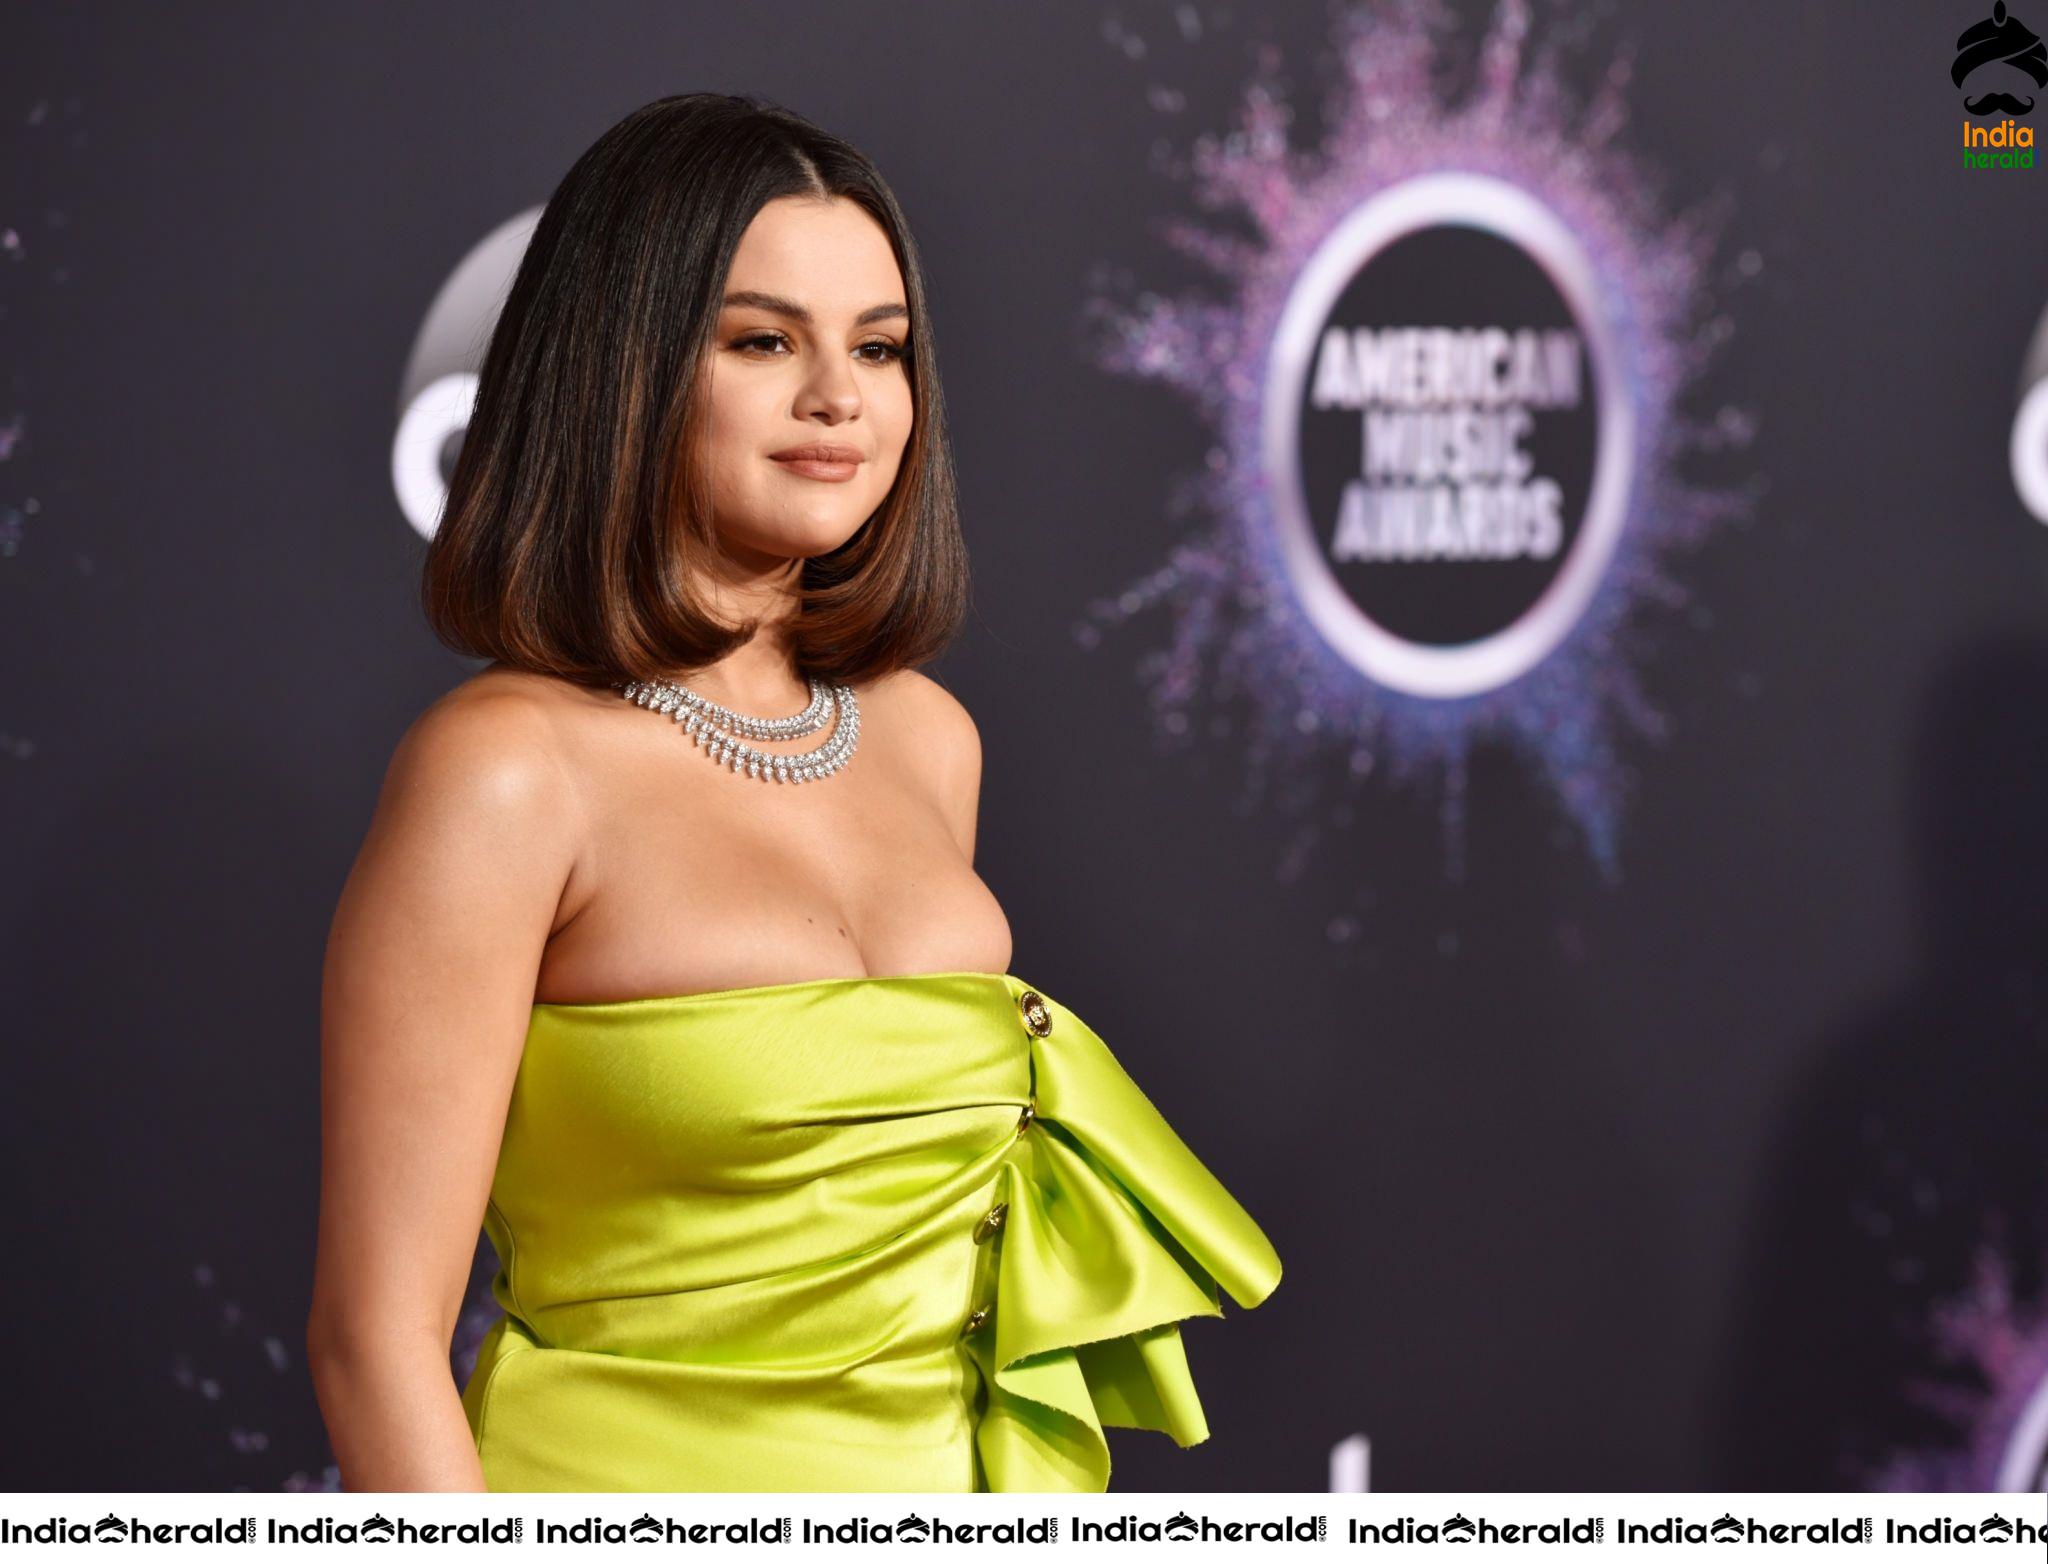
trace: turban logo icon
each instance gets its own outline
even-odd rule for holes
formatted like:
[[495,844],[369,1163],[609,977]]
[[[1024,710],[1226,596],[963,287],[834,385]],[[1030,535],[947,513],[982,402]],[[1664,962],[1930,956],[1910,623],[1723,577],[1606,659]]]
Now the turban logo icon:
[[[1978,68],[1999,63],[2024,73],[2038,87],[2048,87],[2048,51],[2040,37],[2009,12],[2003,0],[1996,0],[1990,18],[1970,26],[1957,38],[1957,53],[1951,69],[1952,82],[1959,88]],[[2033,97],[2023,99],[1995,88],[1965,100],[1964,107],[1973,115],[2001,113],[2024,116],[2035,105]]]

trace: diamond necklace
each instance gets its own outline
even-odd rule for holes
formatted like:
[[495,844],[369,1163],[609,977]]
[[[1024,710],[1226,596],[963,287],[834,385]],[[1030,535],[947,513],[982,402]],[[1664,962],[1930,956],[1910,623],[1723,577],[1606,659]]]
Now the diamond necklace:
[[[741,713],[664,679],[611,684],[638,705],[672,717],[713,761],[738,774],[784,782],[804,782],[833,776],[849,762],[857,744],[860,720],[857,700],[850,685],[829,685],[809,676],[810,702],[802,712],[787,717],[763,718]],[[798,737],[820,730],[835,710],[839,720],[828,738],[811,749],[790,754],[764,752],[740,737],[772,740]]]

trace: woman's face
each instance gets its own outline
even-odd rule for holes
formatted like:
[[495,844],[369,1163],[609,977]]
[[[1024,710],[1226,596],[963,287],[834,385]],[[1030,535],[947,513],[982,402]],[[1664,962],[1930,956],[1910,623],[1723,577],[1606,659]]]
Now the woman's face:
[[[767,568],[786,560],[823,554],[844,543],[879,506],[894,482],[911,429],[913,403],[906,349],[909,321],[901,273],[885,231],[860,206],[846,199],[788,198],[769,201],[750,223],[733,258],[708,362],[707,462],[715,521],[724,546],[746,564]],[[818,445],[845,448],[831,465],[804,465],[798,449]]]

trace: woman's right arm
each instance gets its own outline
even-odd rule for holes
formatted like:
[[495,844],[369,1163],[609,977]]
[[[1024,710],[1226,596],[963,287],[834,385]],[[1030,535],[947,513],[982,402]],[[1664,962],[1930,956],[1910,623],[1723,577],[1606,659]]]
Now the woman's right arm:
[[306,1334],[309,1366],[344,1488],[350,1491],[484,1491],[482,1469],[450,1365],[451,1343],[468,1284],[545,944],[555,926],[581,838],[575,794],[546,710],[524,693],[462,687],[441,698],[409,727],[392,757],[365,841],[343,889],[329,936],[322,981],[322,1172],[313,1298]]

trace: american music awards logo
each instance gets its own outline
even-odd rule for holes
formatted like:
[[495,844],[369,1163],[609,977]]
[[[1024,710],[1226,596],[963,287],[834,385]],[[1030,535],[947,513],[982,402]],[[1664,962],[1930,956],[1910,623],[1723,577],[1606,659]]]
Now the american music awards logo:
[[[1223,278],[1222,295],[1161,296],[1106,270],[1092,301],[1099,368],[1161,382],[1186,395],[1213,433],[1205,465],[1167,496],[1168,510],[1198,518],[1155,570],[1095,603],[1074,633],[1085,648],[1156,604],[1172,617],[1167,645],[1140,663],[1165,746],[1217,738],[1240,750],[1251,785],[1297,822],[1281,875],[1354,818],[1349,796],[1383,783],[1432,793],[1448,879],[1462,879],[1469,759],[1482,742],[1517,755],[1557,807],[1559,845],[1575,834],[1604,878],[1621,879],[1619,841],[1636,773],[1619,743],[1624,724],[1661,743],[1673,728],[1637,676],[1649,613],[1679,610],[1695,634],[1714,624],[1677,569],[1681,556],[1749,512],[1760,478],[1747,456],[1755,418],[1744,406],[1695,404],[1735,323],[1714,294],[1754,284],[1766,263],[1754,246],[1723,255],[1716,215],[1666,211],[1658,175],[1624,145],[1629,54],[1577,34],[1571,71],[1522,0],[1502,0],[1477,34],[1423,0],[1370,0],[1334,17],[1337,76],[1318,145],[1294,146],[1281,61],[1264,58],[1232,128],[1200,137],[1174,166],[1200,210],[1242,208],[1250,223],[1217,230],[1176,218],[1158,225],[1171,247]],[[1165,28],[1124,51],[1158,77],[1178,40]],[[1454,48],[1475,84],[1453,103],[1443,94],[1441,59]],[[1734,462],[1733,484],[1698,483],[1695,466]]]
[[1539,664],[1573,628],[1618,543],[1633,455],[1633,421],[1590,264],[1571,230],[1533,196],[1495,176],[1444,172],[1413,178],[1360,203],[1311,257],[1280,316],[1264,400],[1264,459],[1283,558],[1296,595],[1322,635],[1372,680],[1419,696],[1460,696],[1500,687]]
[[402,378],[390,470],[394,493],[409,524],[420,537],[431,540],[438,527],[456,457],[474,409],[483,352],[542,210],[537,205],[500,224],[469,251],[439,288],[420,326]]
[[1970,168],[2033,168],[2033,129],[2014,118],[2032,113],[2039,88],[2048,87],[2048,46],[2000,0],[1995,0],[1990,17],[1966,28],[1958,37],[1949,75],[1954,85],[1966,93],[1962,106],[1970,117],[1963,122],[1964,166]]

